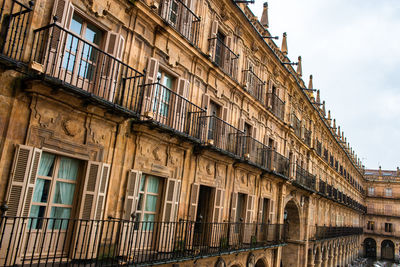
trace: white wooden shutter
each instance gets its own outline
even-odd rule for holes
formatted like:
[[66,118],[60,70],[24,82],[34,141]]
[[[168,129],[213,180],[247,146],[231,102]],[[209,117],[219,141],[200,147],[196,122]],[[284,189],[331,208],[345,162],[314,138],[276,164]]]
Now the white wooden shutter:
[[225,44],[227,48],[224,48],[225,52],[224,54],[224,58],[225,62],[224,63],[224,68],[232,77],[236,77],[234,76],[232,60],[233,60],[232,54],[230,50],[234,50],[232,48],[232,38],[231,36],[227,36],[225,42]]
[[99,177],[100,181],[99,180],[99,185],[97,195],[96,208],[95,215],[94,219],[99,220],[103,219],[104,215],[104,211],[106,198],[106,195],[108,187],[108,183],[110,172],[110,165],[108,164],[103,163],[101,167],[101,173]]
[[[6,198],[6,202],[9,208],[4,215],[14,217],[24,216],[29,217],[31,202],[36,181],[37,173],[42,151],[39,149],[23,145],[17,145],[14,156],[14,160],[12,165]],[[24,237],[25,228],[27,221],[15,225],[15,220],[7,220],[3,227],[3,240],[10,240],[10,246],[0,246],[0,261],[5,265],[12,265],[13,258],[18,256],[16,254],[19,244],[18,238]],[[6,263],[6,258],[8,259]]]
[[208,94],[203,94],[202,99],[202,108],[206,110],[207,110],[207,114],[208,116],[211,115],[211,112],[209,108],[210,102],[210,98]]
[[191,187],[191,191],[189,207],[189,220],[194,221],[196,220],[197,208],[198,201],[199,197],[199,193],[200,185],[196,183],[193,183]]
[[210,47],[209,54],[211,58],[212,61],[216,60],[215,59],[215,52],[217,40],[216,41],[219,26],[219,22],[216,20],[215,19],[212,23],[212,25],[210,33]]
[[176,129],[180,130],[182,133],[185,129],[186,123],[186,112],[188,104],[188,102],[186,101],[188,93],[189,87],[189,81],[185,79],[179,78],[178,83],[177,92],[179,96],[172,95],[176,98],[174,102],[175,106],[174,119],[173,127]]
[[269,212],[269,220],[271,224],[274,223],[274,218],[275,208],[274,204],[275,206],[275,202],[274,200],[270,200],[269,203],[270,203],[269,210],[270,214]]
[[230,220],[232,223],[235,222],[236,222],[237,213],[238,201],[238,193],[236,192],[232,192],[231,203]]
[[259,197],[258,210],[258,223],[260,223],[260,225],[263,221],[263,211],[264,199],[263,197]]
[[223,208],[225,191],[222,189],[216,188],[215,191],[214,203],[213,207],[213,221],[211,222],[217,223],[222,222],[223,212]]
[[180,190],[181,181],[176,179],[167,179],[165,194],[163,205],[162,222],[176,222],[177,220],[177,216],[176,218],[179,200]]
[[139,190],[140,181],[142,177],[142,172],[134,170],[130,170],[128,174],[126,190],[125,195],[125,199],[123,215],[123,219],[127,220],[131,220],[131,215],[136,212],[137,209]]
[[225,120],[223,121],[228,122],[228,109],[227,107],[223,107],[222,112],[222,120]]
[[161,17],[168,21],[169,21],[169,16],[170,10],[171,0],[165,0],[163,1],[162,2],[161,13]]
[[272,91],[273,84],[272,80],[269,80],[268,85],[268,93],[267,106],[268,108],[272,108],[272,95],[273,89]]
[[98,210],[99,212],[99,216],[102,216],[102,206],[96,208],[99,200],[98,195],[100,183],[102,179],[102,172],[103,168],[100,162],[89,161],[87,165],[85,178],[81,200],[79,215],[80,222],[77,226],[81,229],[73,234],[75,235],[74,242],[74,254],[71,258],[78,259],[83,259],[90,258],[97,255],[97,248],[99,244],[99,238],[95,238],[96,233],[100,232],[101,222],[93,220],[95,217]]
[[181,181],[174,179],[168,179],[165,191],[165,196],[163,206],[162,220],[160,225],[158,225],[159,229],[159,244],[158,251],[165,252],[171,252],[174,248],[175,241],[174,237],[175,237],[176,226],[175,222],[179,221],[177,217],[178,211],[178,206],[179,202],[180,194]]
[[254,201],[255,197],[252,195],[247,195],[247,202],[246,215],[245,222],[248,223],[253,223],[254,209]]
[[154,84],[158,82],[157,77],[158,70],[159,66],[159,62],[157,59],[153,58],[149,58],[148,65],[146,71],[145,83],[146,85],[144,88],[144,96],[142,110],[142,114],[146,116],[152,117],[152,104],[154,100],[154,90],[155,86]]
[[242,117],[240,117],[239,120],[239,122],[238,126],[239,130],[244,131],[245,119]]

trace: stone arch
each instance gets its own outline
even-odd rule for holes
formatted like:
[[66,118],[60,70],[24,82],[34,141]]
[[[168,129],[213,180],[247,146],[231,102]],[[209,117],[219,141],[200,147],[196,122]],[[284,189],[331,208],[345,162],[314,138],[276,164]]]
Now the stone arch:
[[321,266],[322,258],[322,254],[320,246],[317,246],[315,249],[314,265],[317,266]]
[[394,260],[394,248],[395,248],[394,244],[391,240],[385,239],[387,240],[383,240],[381,244],[381,258],[384,259],[390,260]]
[[364,256],[368,258],[376,258],[376,241],[372,238],[366,238],[363,243],[364,249]]
[[259,258],[256,262],[255,267],[268,267],[268,265],[267,260],[263,257],[261,258]]
[[298,241],[301,240],[301,210],[296,200],[292,196],[286,203],[284,210],[284,215],[285,233],[288,245],[282,248],[282,255],[281,266],[283,267],[300,266],[299,260],[301,259],[300,254],[303,248],[300,246]]
[[219,257],[215,265],[215,267],[225,267],[227,266],[225,262],[222,257]]

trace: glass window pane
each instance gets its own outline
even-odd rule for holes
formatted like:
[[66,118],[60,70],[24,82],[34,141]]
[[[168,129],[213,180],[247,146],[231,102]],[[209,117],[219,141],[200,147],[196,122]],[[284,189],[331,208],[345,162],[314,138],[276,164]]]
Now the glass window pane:
[[144,191],[145,181],[146,177],[147,176],[143,175],[140,182],[140,191]]
[[148,180],[147,188],[147,192],[154,193],[158,193],[159,181],[160,180],[156,177],[152,176],[148,176],[147,180]]
[[38,178],[36,181],[33,197],[32,201],[35,202],[37,202],[46,203],[48,199],[51,181],[49,180],[42,179]]
[[62,67],[68,71],[72,72],[74,68],[75,60],[75,56],[68,52],[66,52],[64,56],[63,66]]
[[102,31],[98,28],[95,26],[91,24],[87,24],[87,26],[84,38],[88,41],[93,43],[99,46],[102,38]]
[[69,220],[71,212],[71,208],[65,208],[57,207],[53,207],[51,210],[50,218],[55,218],[57,219],[49,220],[48,226],[48,229],[52,229],[65,230],[67,227]]
[[72,205],[75,187],[75,184],[66,183],[62,182],[57,182],[56,185],[54,196],[53,203],[59,204]]
[[151,195],[147,195],[146,198],[146,200],[145,211],[156,212],[157,202],[157,198],[159,197]]
[[37,218],[44,217],[45,212],[46,208],[45,206],[32,205],[31,208],[30,215],[31,219],[29,219],[28,226],[29,229],[40,229],[42,228],[43,220],[41,219],[35,219]]
[[76,180],[78,174],[79,164],[79,160],[65,157],[61,157],[60,162],[59,170],[58,173],[58,177],[61,178],[69,180]]
[[52,176],[52,172],[54,164],[55,155],[44,152],[43,152],[40,160],[40,164],[38,172],[39,177],[40,176],[48,176],[48,177]]
[[81,18],[75,14],[74,15],[71,21],[70,30],[75,33],[79,35],[81,34],[82,26],[83,21],[82,18]]

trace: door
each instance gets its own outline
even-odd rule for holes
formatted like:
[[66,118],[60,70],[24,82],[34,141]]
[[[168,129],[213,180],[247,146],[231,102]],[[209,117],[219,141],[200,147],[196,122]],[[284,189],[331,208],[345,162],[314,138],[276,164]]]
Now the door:
[[174,118],[171,115],[172,111],[171,110],[171,102],[175,96],[171,92],[173,91],[175,80],[174,82],[174,77],[163,71],[159,70],[157,74],[157,78],[158,82],[155,86],[154,91],[154,97],[152,110],[156,120],[166,125],[173,124],[169,122]]
[[213,188],[204,185],[200,185],[196,218],[195,226],[194,231],[194,245],[202,247],[209,245],[210,239],[210,232],[212,221],[213,210],[212,201]]

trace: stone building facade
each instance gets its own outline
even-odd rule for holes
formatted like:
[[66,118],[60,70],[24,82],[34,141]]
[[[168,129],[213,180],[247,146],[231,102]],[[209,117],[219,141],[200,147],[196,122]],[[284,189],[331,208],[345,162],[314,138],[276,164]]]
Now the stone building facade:
[[362,253],[362,229],[366,212],[362,166],[313,87],[311,76],[308,88],[302,78],[301,57],[296,70],[288,57],[287,37],[284,33],[280,49],[270,37],[266,4],[261,23],[245,4],[227,0],[125,0],[103,1],[69,0],[44,0],[30,1],[2,0],[1,4],[0,107],[0,199],[2,203],[0,265],[71,262],[186,266],[345,266]]
[[399,169],[394,171],[388,170],[382,170],[380,167],[378,170],[365,169],[366,188],[367,192],[366,196],[367,212],[365,219],[364,231],[365,239],[363,244],[366,256],[370,257],[393,260],[399,261],[399,235],[400,220],[398,216],[399,212],[400,190],[399,181],[400,183],[400,173]]

